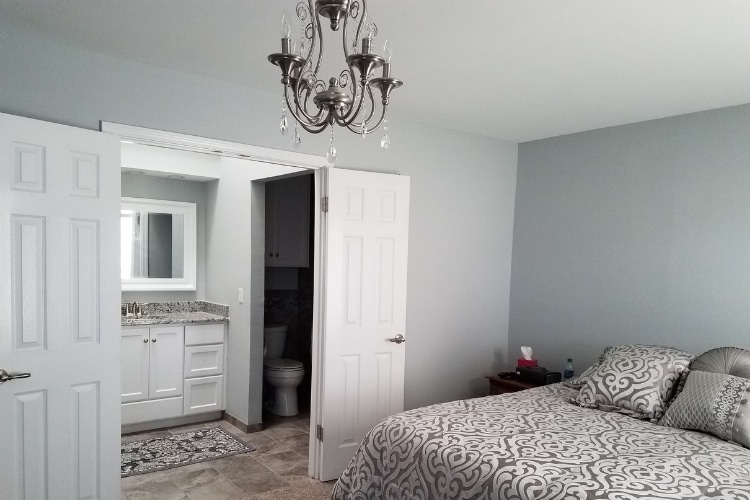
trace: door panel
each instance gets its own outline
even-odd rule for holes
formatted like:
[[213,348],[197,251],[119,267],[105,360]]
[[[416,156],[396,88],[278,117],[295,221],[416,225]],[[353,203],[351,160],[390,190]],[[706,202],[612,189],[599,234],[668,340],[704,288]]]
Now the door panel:
[[39,498],[119,498],[119,460],[120,412],[119,390],[120,329],[119,320],[119,215],[120,185],[119,142],[115,136],[8,115],[0,114],[0,333],[0,367],[11,373],[31,372],[31,378],[12,380],[0,385],[0,449],[11,450],[0,468],[1,497],[14,499]]
[[316,455],[319,464],[311,470],[320,480],[331,480],[339,476],[353,455],[366,432],[382,418],[403,410],[405,345],[387,341],[399,334],[406,335],[406,279],[408,248],[409,178],[402,176],[337,169],[327,171],[328,213],[324,215],[324,268],[322,272],[324,283],[322,320],[323,329],[323,363],[322,400],[319,421],[323,428],[323,438]]

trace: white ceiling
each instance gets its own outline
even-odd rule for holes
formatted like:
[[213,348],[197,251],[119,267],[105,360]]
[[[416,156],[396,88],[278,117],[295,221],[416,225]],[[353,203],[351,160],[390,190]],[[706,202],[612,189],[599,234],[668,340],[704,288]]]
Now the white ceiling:
[[[750,0],[370,0],[369,10],[380,31],[378,49],[386,37],[394,44],[393,74],[406,82],[391,98],[391,119],[418,122],[518,142],[733,105],[750,103]],[[117,57],[206,76],[280,94],[279,70],[266,61],[268,53],[280,51],[280,14],[284,9],[293,14],[296,0],[0,0],[0,30],[7,30]],[[341,59],[340,42],[326,35],[326,61]],[[332,64],[330,75],[320,75],[324,80],[344,69]]]

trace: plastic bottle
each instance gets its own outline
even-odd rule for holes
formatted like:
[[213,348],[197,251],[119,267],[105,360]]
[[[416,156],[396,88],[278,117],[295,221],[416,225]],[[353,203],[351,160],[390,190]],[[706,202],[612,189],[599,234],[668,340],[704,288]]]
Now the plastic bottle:
[[563,380],[568,380],[573,378],[575,373],[572,358],[568,358],[564,370],[563,376]]

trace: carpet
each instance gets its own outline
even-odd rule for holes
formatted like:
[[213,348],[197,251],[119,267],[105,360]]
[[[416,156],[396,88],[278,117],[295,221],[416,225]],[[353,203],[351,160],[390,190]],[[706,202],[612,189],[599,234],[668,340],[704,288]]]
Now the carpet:
[[214,427],[176,434],[166,437],[148,439],[122,444],[121,449],[121,477],[125,477],[173,468],[195,463],[202,462],[252,451],[253,447],[244,443],[220,428]]

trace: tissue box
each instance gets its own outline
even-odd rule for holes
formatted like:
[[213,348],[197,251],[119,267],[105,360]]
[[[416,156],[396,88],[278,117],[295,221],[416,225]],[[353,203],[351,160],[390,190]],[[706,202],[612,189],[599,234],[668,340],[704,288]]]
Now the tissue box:
[[529,360],[523,358],[519,358],[517,366],[520,367],[537,367],[537,360],[533,359]]

